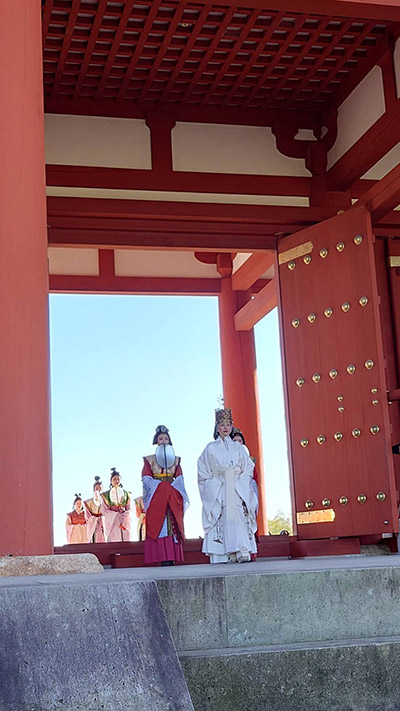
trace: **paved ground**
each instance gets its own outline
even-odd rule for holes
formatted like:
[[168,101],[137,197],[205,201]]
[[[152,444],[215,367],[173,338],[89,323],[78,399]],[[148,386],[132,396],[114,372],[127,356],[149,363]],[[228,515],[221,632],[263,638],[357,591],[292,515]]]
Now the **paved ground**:
[[164,567],[157,567],[122,569],[106,569],[104,573],[90,574],[36,576],[0,578],[0,588],[39,585],[55,585],[91,583],[130,582],[164,579],[189,578],[201,578],[237,575],[249,575],[293,573],[308,571],[400,567],[400,554],[379,556],[340,556],[314,557],[293,560],[281,559],[260,560],[256,562],[241,564],[191,565]]

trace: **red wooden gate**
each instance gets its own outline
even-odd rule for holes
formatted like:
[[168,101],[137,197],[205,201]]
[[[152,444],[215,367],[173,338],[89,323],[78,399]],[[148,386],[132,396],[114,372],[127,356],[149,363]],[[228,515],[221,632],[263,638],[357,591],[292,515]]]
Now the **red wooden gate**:
[[392,532],[398,529],[396,500],[379,310],[370,215],[366,208],[354,208],[342,214],[279,241],[280,315],[289,435],[292,463],[293,496],[299,539],[338,537]]

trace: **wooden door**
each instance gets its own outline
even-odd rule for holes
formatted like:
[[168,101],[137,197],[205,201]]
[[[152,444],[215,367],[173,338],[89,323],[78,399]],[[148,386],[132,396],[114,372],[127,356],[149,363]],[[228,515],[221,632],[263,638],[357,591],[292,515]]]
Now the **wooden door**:
[[365,208],[354,208],[340,215],[280,240],[278,249],[281,333],[292,471],[293,498],[299,539],[338,537],[392,532],[398,529],[397,512],[379,309],[370,214]]

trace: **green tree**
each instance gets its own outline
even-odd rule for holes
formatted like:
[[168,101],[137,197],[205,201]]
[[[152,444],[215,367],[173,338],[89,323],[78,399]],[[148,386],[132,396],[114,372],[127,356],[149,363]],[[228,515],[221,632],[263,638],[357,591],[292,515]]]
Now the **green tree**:
[[279,509],[273,518],[268,520],[269,533],[273,535],[279,535],[282,530],[287,530],[292,535],[292,524],[291,517],[283,511]]

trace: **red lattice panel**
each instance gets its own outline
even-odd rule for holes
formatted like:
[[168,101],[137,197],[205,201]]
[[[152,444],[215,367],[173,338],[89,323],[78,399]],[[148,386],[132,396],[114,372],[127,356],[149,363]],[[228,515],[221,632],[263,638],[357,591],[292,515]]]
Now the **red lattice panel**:
[[95,101],[106,99],[147,108],[208,108],[317,110],[343,99],[370,68],[391,27],[390,23],[294,13],[164,0],[43,0],[44,89],[46,97],[89,98]]

